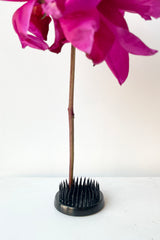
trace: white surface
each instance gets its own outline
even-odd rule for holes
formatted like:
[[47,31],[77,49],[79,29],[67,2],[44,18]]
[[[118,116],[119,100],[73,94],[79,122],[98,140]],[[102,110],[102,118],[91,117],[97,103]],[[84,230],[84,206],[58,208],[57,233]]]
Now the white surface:
[[160,240],[160,178],[96,178],[99,182],[104,195],[106,204],[103,210],[97,214],[86,217],[73,217],[61,214],[53,207],[54,195],[56,194],[59,182],[63,179],[57,178],[0,178],[0,239],[5,240],[51,240],[55,239],[62,240],[82,240],[86,239],[91,240],[107,240]]
[[[160,52],[153,57],[130,56],[130,74],[125,84],[121,88],[105,63],[93,67],[91,61],[87,59],[83,53],[77,52],[76,65],[75,98],[75,172],[79,175],[104,176],[160,176],[160,80]],[[0,46],[0,175],[63,176],[68,174],[68,117],[67,113],[68,101],[69,73],[69,45],[65,46],[59,55],[47,52],[38,51],[30,48],[22,49],[18,38],[12,27],[11,19],[14,12],[22,3],[15,3],[0,1],[0,27],[1,31]],[[160,51],[160,19],[151,21],[145,21],[135,14],[127,14],[129,29],[151,47]],[[50,34],[50,43],[54,37]]]

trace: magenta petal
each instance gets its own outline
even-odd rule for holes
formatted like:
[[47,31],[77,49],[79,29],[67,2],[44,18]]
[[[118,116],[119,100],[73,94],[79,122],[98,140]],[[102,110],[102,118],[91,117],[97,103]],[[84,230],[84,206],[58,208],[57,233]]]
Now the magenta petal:
[[119,41],[121,45],[127,52],[137,55],[145,55],[143,56],[151,55],[155,54],[157,51],[152,49],[148,47],[137,37],[131,33],[127,30],[121,28],[117,28],[117,34],[119,37]]
[[[149,48],[137,37],[133,34],[128,31],[128,27],[123,16],[120,12],[116,11],[109,11],[110,8],[109,7],[108,3],[104,2],[101,3],[104,3],[99,5],[99,9],[101,9],[101,11],[106,18],[106,20],[111,31],[113,31],[114,34],[116,38],[119,43],[127,52],[138,55],[145,55],[143,56],[152,55],[154,54],[158,51]],[[122,2],[125,2],[125,0],[122,0]],[[117,0],[112,0],[115,1],[119,1]],[[105,15],[106,12],[106,17]]]
[[23,48],[27,47],[25,46],[30,46],[30,47],[42,50],[44,50],[48,49],[48,45],[43,41],[42,41],[36,37],[31,35],[19,35],[20,40]]
[[144,18],[147,20],[151,20],[151,16],[152,16],[156,18],[160,17],[160,1],[158,0],[134,0],[130,1],[126,0],[111,0],[113,6],[115,6],[120,9],[122,9],[129,12],[134,12],[139,14]]
[[94,9],[99,4],[101,0],[70,0],[66,1],[66,10],[67,14],[69,11],[70,13],[73,12],[80,11],[78,12],[82,11],[86,11]]
[[[30,35],[28,35],[28,31],[29,29],[31,16],[34,4],[35,4],[35,0],[30,0],[16,11],[13,16],[13,25],[15,30],[18,35],[21,42],[23,48],[27,46],[29,46],[35,48],[44,50],[48,48],[48,46],[42,39],[42,37],[38,37]],[[35,33],[35,28],[34,31]],[[37,31],[38,33],[38,30]]]
[[115,42],[112,48],[108,54],[105,60],[112,72],[118,80],[120,84],[123,84],[126,79],[128,75],[129,69],[129,57],[128,52],[123,49],[119,44],[118,42]]
[[93,43],[94,38],[94,34],[98,28],[99,23],[97,17],[97,13],[98,12],[95,11],[81,12],[70,15],[60,19],[60,23],[63,30],[65,36],[68,41],[72,43],[75,47],[89,54],[91,51]]
[[65,4],[66,0],[56,0],[56,4],[60,11],[64,11],[65,7]]
[[[98,5],[98,9],[103,16],[105,17],[106,21],[108,21],[108,25],[110,21],[113,25],[121,27],[122,28],[128,29],[128,27],[125,19],[124,18],[124,13],[123,11],[119,11],[119,9],[118,9],[113,6],[112,5],[110,1],[103,1]],[[111,26],[111,31],[112,29],[112,27],[114,26]]]
[[91,59],[92,59],[93,63],[96,64],[97,64],[105,60],[105,58],[108,52],[111,48],[115,39],[114,35],[113,34],[108,27],[105,21],[106,20],[102,18],[100,22],[100,26],[98,30],[95,34],[94,37],[94,41],[91,53],[88,55],[86,56]]
[[160,17],[160,0],[153,0],[151,1],[150,12],[151,16],[152,16],[156,18]]
[[17,34],[21,33],[26,34],[28,30],[29,26],[30,19],[33,7],[35,3],[35,0],[30,0],[21,7],[14,13],[13,18],[13,25]]
[[67,41],[65,37],[62,29],[60,25],[58,20],[54,20],[55,30],[55,40],[54,44],[48,49],[52,52],[58,53],[60,52],[62,47]]
[[27,0],[1,0],[4,1],[17,2],[27,2]]
[[44,16],[44,13],[42,11],[41,5],[36,5],[38,6],[34,6],[33,9],[30,21],[29,31],[35,35],[39,38],[41,38],[43,40],[47,40],[47,36],[49,28],[49,24],[51,20],[51,18],[47,16]]
[[126,11],[138,13],[141,15],[146,14],[148,13],[150,6],[150,1],[155,1],[153,0],[130,0],[132,1],[126,0],[113,0],[109,1],[112,2],[112,5],[118,7],[116,8],[122,9]]

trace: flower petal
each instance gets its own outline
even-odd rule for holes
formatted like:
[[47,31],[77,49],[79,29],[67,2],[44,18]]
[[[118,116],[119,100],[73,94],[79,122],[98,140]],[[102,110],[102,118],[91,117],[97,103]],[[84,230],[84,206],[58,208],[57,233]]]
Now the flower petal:
[[86,12],[78,12],[68,15],[64,17],[59,20],[65,36],[68,41],[72,43],[75,47],[89,54],[91,51],[93,43],[94,37],[94,33],[97,31],[99,23],[98,15],[97,11],[90,11]]
[[[116,7],[111,4],[111,1],[100,1],[102,2],[98,5],[98,9],[103,16],[104,16],[106,20],[106,22],[107,20],[109,25],[109,20],[113,25],[121,27],[122,28],[128,29],[128,27],[125,19],[124,18],[124,11],[121,11]],[[112,29],[112,27],[114,26],[111,26],[111,31]]]
[[128,52],[121,47],[118,42],[117,40],[113,45],[113,46],[109,52],[105,60],[112,72],[118,80],[120,84],[123,84],[126,79],[128,75],[129,69],[129,57]]
[[42,5],[36,5],[35,7],[34,5],[32,12],[30,21],[29,30],[29,31],[35,35],[39,38],[42,38],[43,40],[47,40],[47,36],[49,28],[49,24],[51,20],[52,19],[48,16],[44,16],[41,6]]
[[65,37],[62,29],[58,20],[54,20],[55,30],[55,41],[51,47],[48,49],[52,52],[58,53],[60,52],[62,47],[67,41]]
[[68,0],[65,5],[66,7],[66,13],[69,13],[79,11],[86,11],[94,9],[99,4],[101,0]]
[[16,2],[26,2],[28,0],[1,0],[3,1]]
[[150,12],[151,16],[155,17],[156,18],[160,17],[160,0],[152,0],[150,6]]
[[48,45],[43,41],[34,36],[30,35],[26,35],[20,34],[19,37],[23,48],[27,47],[25,46],[30,46],[30,47],[42,50],[44,50],[48,49]]
[[120,9],[122,9],[129,12],[141,14],[140,15],[147,20],[150,20],[152,15],[154,17],[159,17],[160,15],[160,1],[158,0],[134,0],[130,1],[126,0],[109,0],[113,6],[115,6]]
[[94,39],[94,41],[91,53],[86,56],[91,59],[92,59],[93,63],[96,64],[97,64],[105,60],[105,58],[108,52],[111,48],[115,39],[114,35],[113,34],[108,27],[103,16],[102,15],[100,22],[100,26],[97,32],[95,32]]
[[128,52],[137,55],[142,55],[147,56],[155,54],[157,51],[158,50],[154,50],[148,47],[137,37],[133,34],[131,33],[127,30],[120,28],[117,27],[116,29],[116,33],[119,39],[119,42],[124,49]]
[[[137,37],[133,34],[129,32],[127,24],[122,13],[115,9],[116,10],[111,11],[111,7],[109,3],[110,2],[101,2],[103,3],[99,5],[99,7],[104,17],[105,15],[106,21],[107,23],[110,28],[110,29],[114,34],[116,38],[119,43],[127,52],[138,55],[143,55],[147,56],[148,55],[152,55],[156,53],[158,51],[149,48]],[[122,2],[124,1],[126,0],[122,0]],[[115,1],[117,0],[113,0]]]
[[21,33],[26,34],[28,30],[29,26],[30,19],[32,12],[32,10],[36,0],[30,0],[21,7],[14,13],[13,17],[12,21],[13,19],[13,25],[17,34]]
[[66,0],[56,0],[56,4],[60,11],[64,11],[65,7],[65,4]]
[[[21,7],[14,13],[13,18],[13,25],[15,30],[18,35],[21,42],[23,48],[27,46],[29,46],[35,48],[44,50],[48,48],[48,45],[40,38],[30,35],[27,33],[29,29],[30,25],[30,20],[33,8],[36,0],[30,0]],[[34,31],[35,33],[35,30]]]

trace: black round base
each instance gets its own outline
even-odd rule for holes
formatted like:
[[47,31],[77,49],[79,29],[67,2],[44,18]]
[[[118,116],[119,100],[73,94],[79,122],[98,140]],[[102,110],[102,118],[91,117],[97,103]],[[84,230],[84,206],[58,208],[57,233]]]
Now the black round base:
[[55,199],[54,203],[57,210],[64,214],[70,215],[73,216],[85,216],[97,213],[98,212],[104,207],[104,200],[102,192],[99,189],[99,184],[93,180],[88,179],[87,182],[85,178],[82,184],[82,177],[79,181],[78,177],[77,180],[73,180],[73,183],[70,189],[69,185],[66,181],[60,184],[59,189],[55,197]]
[[64,214],[72,216],[86,216],[97,213],[98,212],[102,209],[104,205],[103,195],[104,194],[100,193],[100,199],[95,205],[88,207],[81,208],[68,206],[59,202],[59,193],[58,191],[55,197],[55,201],[54,203],[57,210]]

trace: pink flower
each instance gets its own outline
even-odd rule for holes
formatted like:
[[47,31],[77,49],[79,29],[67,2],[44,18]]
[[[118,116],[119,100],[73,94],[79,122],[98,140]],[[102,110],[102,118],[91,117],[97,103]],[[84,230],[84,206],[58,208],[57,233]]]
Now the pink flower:
[[[86,56],[93,61],[94,65],[105,61],[108,65],[115,76],[121,85],[125,81],[128,75],[129,67],[129,54],[144,55],[154,55],[157,51],[149,48],[137,37],[130,32],[124,17],[125,12],[137,13],[146,20],[151,20],[151,16],[156,18],[160,17],[160,0],[38,0],[30,0],[16,11],[13,17],[13,24],[22,44],[22,47],[28,46],[44,50],[48,49],[53,52],[59,53],[62,47],[65,43],[70,42],[75,47],[86,53]],[[49,24],[52,18],[54,22],[55,30],[55,41],[49,48],[46,42]]]
[[13,18],[13,25],[15,30],[18,35],[21,42],[23,48],[27,46],[43,50],[48,49],[48,46],[46,42],[49,26],[51,19],[49,16],[45,16],[42,9],[41,4],[37,3],[37,1],[35,0],[30,0],[21,7],[14,13]]

